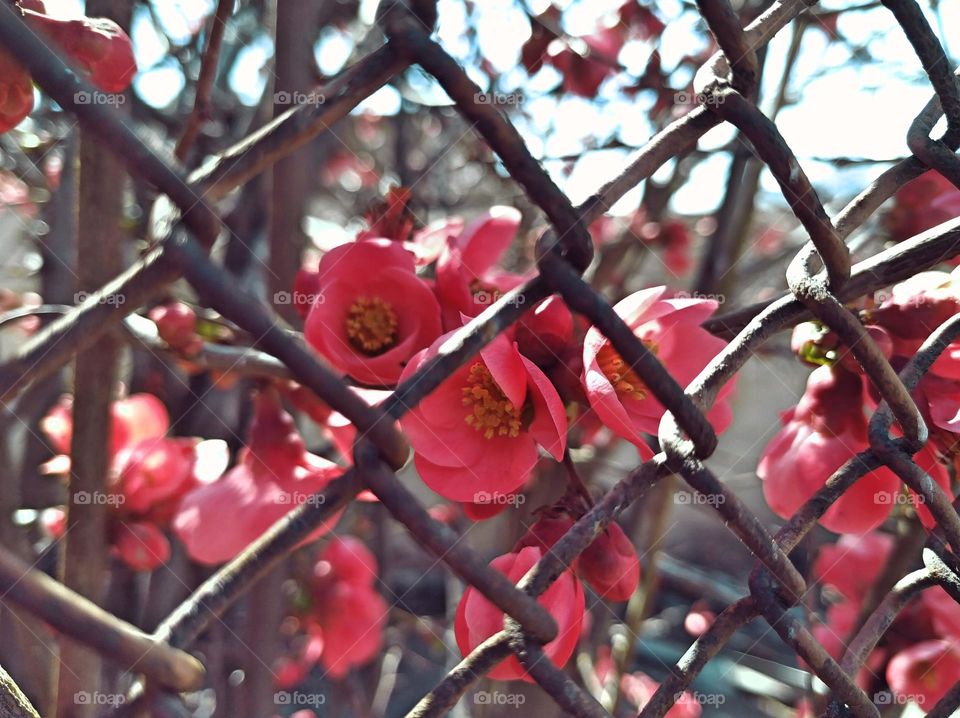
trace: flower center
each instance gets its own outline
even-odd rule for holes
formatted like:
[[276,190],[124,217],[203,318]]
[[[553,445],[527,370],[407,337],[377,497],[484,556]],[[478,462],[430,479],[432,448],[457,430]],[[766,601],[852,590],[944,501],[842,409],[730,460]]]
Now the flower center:
[[371,298],[359,297],[351,307],[347,315],[346,326],[348,338],[355,348],[369,356],[375,356],[387,350],[396,343],[398,332],[398,324],[396,315],[391,305],[378,297]]
[[[648,389],[644,383],[622,358],[610,342],[605,342],[597,354],[597,360],[601,370],[614,387],[619,396],[639,400],[646,398]],[[656,354],[657,346],[652,342],[642,341],[649,350]]]
[[498,436],[518,437],[521,426],[521,412],[505,395],[486,367],[480,363],[475,363],[470,370],[466,386],[462,388],[462,404],[470,409],[465,419],[466,423],[480,432],[488,439]]

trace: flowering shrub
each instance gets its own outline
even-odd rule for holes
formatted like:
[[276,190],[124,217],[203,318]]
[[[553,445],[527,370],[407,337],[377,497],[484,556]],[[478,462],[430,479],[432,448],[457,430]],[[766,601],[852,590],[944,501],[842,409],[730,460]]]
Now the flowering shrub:
[[[597,12],[591,3],[407,3],[292,3],[131,3],[113,20],[59,16],[41,0],[0,0],[0,132],[19,127],[0,143],[0,220],[9,287],[0,287],[4,475],[0,595],[51,629],[58,684],[15,624],[7,652],[36,695],[57,697],[50,715],[90,715],[104,701],[132,714],[390,715],[442,667],[451,672],[411,712],[445,714],[458,702],[517,708],[540,689],[499,684],[470,692],[478,678],[535,683],[568,714],[700,716],[730,699],[729,715],[875,715],[895,703],[945,715],[960,706],[960,593],[955,574],[960,537],[954,497],[960,427],[958,275],[937,269],[958,254],[957,100],[935,35],[948,27],[936,2],[919,14],[908,0],[834,11],[778,2],[760,14],[748,4],[618,2]],[[833,57],[877,61],[872,27],[890,11],[938,93],[910,129],[910,152],[835,215],[801,165],[864,163],[788,147],[776,116],[806,91],[790,73],[815,48],[826,49],[814,78],[836,79]],[[790,343],[805,390],[776,420],[752,425],[734,400],[764,398],[765,384],[735,376],[783,349],[772,337],[807,312]],[[747,649],[771,678],[749,697],[753,674],[724,671],[722,690],[700,691],[719,676],[699,672],[756,618],[768,624]],[[575,205],[569,192],[611,163],[624,166]],[[882,402],[894,407],[891,437],[877,437],[875,420]],[[753,511],[761,500],[787,525],[777,532]],[[377,51],[354,30],[375,21]],[[787,253],[802,247],[779,299]],[[727,167],[723,195],[701,189]],[[739,539],[750,552],[729,551],[715,536]],[[775,95],[768,95],[770,66],[784,75]],[[753,647],[780,636],[788,652]],[[790,24],[791,41],[761,47]],[[75,398],[52,399],[72,379]],[[793,664],[827,684],[797,679]],[[845,37],[851,12],[866,19]],[[693,525],[695,511],[721,522]],[[255,75],[266,62],[275,80]]]

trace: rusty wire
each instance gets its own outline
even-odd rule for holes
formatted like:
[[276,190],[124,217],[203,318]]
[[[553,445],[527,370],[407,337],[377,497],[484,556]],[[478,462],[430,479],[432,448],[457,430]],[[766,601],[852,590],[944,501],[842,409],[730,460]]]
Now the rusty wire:
[[[825,715],[877,716],[878,710],[854,681],[857,670],[902,608],[924,587],[939,585],[960,600],[956,553],[960,553],[960,516],[940,487],[911,459],[928,435],[910,392],[942,351],[960,334],[960,319],[951,319],[933,333],[915,358],[897,375],[846,303],[960,253],[960,221],[940,226],[852,267],[844,240],[902,185],[932,167],[960,187],[960,90],[941,45],[914,0],[883,0],[916,52],[936,94],[908,130],[908,144],[914,156],[889,169],[831,220],[785,140],[750,99],[757,80],[757,51],[814,1],[779,0],[744,29],[727,0],[699,0],[697,5],[721,49],[697,74],[695,90],[712,98],[653,137],[623,173],[575,208],[532,156],[514,126],[494,107],[474,100],[481,90],[431,35],[435,13],[430,2],[384,2],[377,17],[388,43],[325,85],[325,105],[294,108],[190,176],[146,147],[129,124],[107,106],[73,102],[86,85],[28,30],[10,4],[0,2],[0,43],[28,69],[46,92],[123,158],[129,171],[165,195],[152,212],[153,249],[125,273],[45,328],[0,368],[0,397],[5,401],[52,372],[175,279],[185,277],[203,301],[255,337],[259,348],[358,427],[353,467],[323,491],[323,500],[303,503],[207,580],[148,637],[158,646],[187,650],[206,626],[332,514],[368,487],[421,545],[508,614],[504,628],[463,659],[408,715],[421,717],[444,715],[474,682],[512,652],[566,713],[587,717],[608,715],[597,701],[543,657],[542,646],[556,635],[556,621],[535,601],[610,522],[662,478],[674,472],[710,501],[727,525],[757,557],[748,595],[730,605],[687,651],[639,716],[660,718],[739,628],[761,616],[829,688],[832,700]],[[433,76],[551,224],[537,242],[537,276],[502,297],[457,332],[442,350],[376,408],[368,406],[318,360],[263,303],[238,291],[207,255],[222,225],[211,203],[303,145],[413,63]],[[448,529],[433,519],[395,477],[410,451],[395,421],[529,309],[553,293],[600,329],[667,410],[658,431],[662,452],[633,470],[595,503],[515,587]],[[705,132],[723,121],[737,126],[770,170],[810,240],[787,270],[789,296],[707,321],[705,327],[731,341],[685,390],[582,276],[594,253],[587,225],[668,160],[692,148]],[[883,399],[870,424],[870,448],[851,459],[773,536],[704,463],[717,447],[717,437],[705,416],[722,387],[769,336],[810,316],[818,317],[845,341]],[[925,567],[902,578],[869,615],[838,664],[789,611],[807,592],[806,582],[788,556],[828,508],[862,476],[885,465],[926,500],[937,523],[924,551]],[[949,715],[960,703],[960,684],[949,691],[929,715]],[[930,138],[930,131],[945,114],[948,128],[941,138]],[[98,301],[112,292],[127,295],[124,305]],[[130,700],[122,711],[134,712],[139,701]],[[894,420],[904,436],[890,437]],[[142,682],[131,698],[145,696]]]

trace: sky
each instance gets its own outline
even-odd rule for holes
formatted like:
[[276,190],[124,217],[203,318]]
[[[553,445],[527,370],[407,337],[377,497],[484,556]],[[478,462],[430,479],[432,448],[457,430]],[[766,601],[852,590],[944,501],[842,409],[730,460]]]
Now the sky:
[[[806,31],[791,87],[799,102],[781,111],[776,123],[820,193],[841,203],[887,165],[868,165],[840,170],[815,158],[837,156],[874,159],[905,156],[907,127],[932,94],[928,84],[920,83],[920,64],[888,10],[880,7],[841,15],[838,29],[855,43],[866,43],[881,63],[852,65],[845,48],[828,42],[824,32]],[[601,144],[610,137],[632,146],[641,145],[653,132],[646,115],[652,100],[642,95],[631,99],[620,92],[617,77],[603,83],[596,103],[572,96],[560,100],[542,94],[554,86],[559,76],[548,66],[532,79],[517,66],[519,49],[529,35],[529,25],[515,0],[485,0],[474,4],[476,38],[482,52],[500,74],[503,88],[522,91],[526,99],[521,114],[513,117],[535,156],[548,158],[580,153],[588,136],[598,134]],[[168,41],[157,33],[145,10],[135,15],[132,34],[141,71],[134,88],[144,101],[159,108],[168,105],[186,84],[177,64],[167,58]],[[588,151],[568,173],[562,160],[544,162],[549,172],[575,202],[588,196],[630,162],[627,150]],[[672,209],[681,214],[697,215],[712,211],[719,200],[730,157],[718,153],[699,163],[687,184],[673,198]],[[675,0],[657,2],[658,15],[669,22],[660,46],[663,65],[669,68],[679,57],[703,49],[707,41],[703,27]],[[254,105],[262,93],[273,45],[265,34],[243,51],[229,77],[231,85],[245,103]],[[164,0],[153,7],[174,43],[185,42],[196,24],[213,10],[214,0]],[[469,59],[470,47],[464,36],[468,21],[463,0],[440,0],[439,40],[456,58]],[[598,17],[615,10],[624,0],[556,0],[563,10],[564,29],[573,36],[595,30]],[[327,29],[316,44],[316,59],[322,72],[333,75],[347,63],[355,49],[349,34]],[[763,98],[773,97],[781,76],[791,31],[784,29],[770,43],[763,83]],[[386,86],[357,109],[391,116],[400,109],[401,99],[397,90]],[[430,104],[450,104],[443,90],[414,72],[407,76],[420,101]],[[652,50],[648,43],[637,41],[626,44],[618,59],[624,66],[641,72]],[[960,0],[941,0],[941,14],[948,34],[960,45]],[[701,150],[724,145],[733,137],[730,126],[719,126],[701,139]],[[764,173],[761,201],[782,202],[772,177]],[[614,214],[632,211],[640,200],[638,187],[613,208]],[[61,12],[81,9],[81,0],[47,0]],[[377,0],[361,0],[361,19],[372,23]],[[862,4],[860,0],[830,0],[819,5],[827,10]],[[534,13],[544,10],[549,0],[527,0]],[[468,63],[468,72],[484,87],[485,75]],[[959,57],[960,46],[947,47],[951,58]],[[690,78],[676,77],[677,84]]]

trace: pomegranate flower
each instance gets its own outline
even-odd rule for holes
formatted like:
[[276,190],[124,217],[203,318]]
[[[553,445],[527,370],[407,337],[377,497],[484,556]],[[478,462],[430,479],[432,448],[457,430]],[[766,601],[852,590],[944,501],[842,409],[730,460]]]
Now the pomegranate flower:
[[[489,344],[472,362],[459,369],[401,419],[401,426],[409,437],[415,453],[415,465],[423,481],[438,494],[455,501],[492,503],[515,492],[529,477],[538,460],[538,444],[560,461],[565,448],[567,423],[564,408],[555,388],[539,368],[517,350],[516,345],[502,335]],[[449,335],[445,335],[412,359],[404,371],[401,381],[413,375],[422,364],[438,354]]]
[[414,354],[430,344],[440,334],[440,308],[429,285],[415,275],[413,256],[398,244],[384,239],[371,239],[336,247],[321,257],[316,284],[317,297],[305,321],[305,339],[338,369],[360,382],[375,385],[392,385],[397,382],[406,364]]
[[[576,646],[584,619],[585,601],[582,587],[572,572],[566,571],[537,600],[557,620],[558,636],[543,647],[544,652],[554,665],[561,667],[569,660]],[[468,587],[461,598],[455,617],[455,636],[464,657],[485,640],[504,629],[504,613],[473,587]],[[541,558],[541,549],[531,546],[498,557],[491,562],[491,567],[507,576],[512,582],[517,583]],[[489,677],[496,680],[532,680],[514,655],[501,662],[488,673]]]
[[[173,528],[194,560],[208,565],[230,560],[298,504],[307,502],[343,471],[340,467],[318,456],[308,453],[291,417],[281,407],[276,393],[265,392],[258,395],[254,420],[251,426],[247,446],[240,452],[237,465],[218,480],[201,486],[190,492],[183,498],[173,519]],[[308,540],[313,540],[330,530],[339,518],[339,512],[320,526]]]
[[[654,287],[637,292],[620,301],[614,308],[648,349],[652,351],[681,386],[688,384],[726,344],[701,328],[700,324],[715,311],[718,305],[714,300],[667,296],[667,287]],[[610,430],[635,444],[645,459],[653,455],[642,434],[656,434],[665,409],[597,328],[591,326],[584,341],[582,382],[592,409]],[[733,381],[725,386],[707,417],[718,431],[726,430],[732,419],[732,413],[726,398],[733,389]]]

